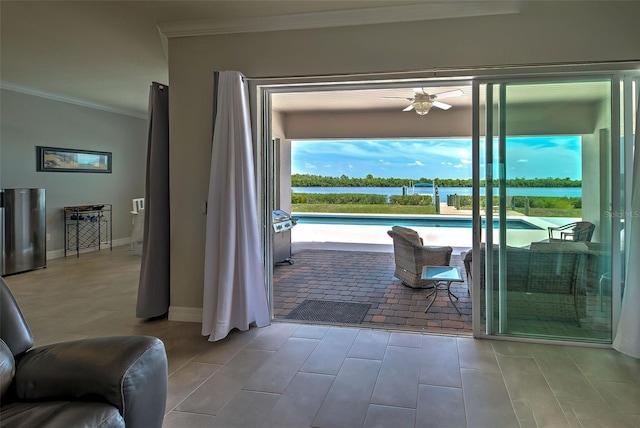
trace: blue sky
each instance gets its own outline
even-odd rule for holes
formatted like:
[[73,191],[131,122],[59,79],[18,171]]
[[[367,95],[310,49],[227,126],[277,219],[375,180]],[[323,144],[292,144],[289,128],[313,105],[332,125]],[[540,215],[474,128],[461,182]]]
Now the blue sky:
[[[391,177],[413,179],[422,178],[472,178],[471,139],[390,139],[388,140],[344,140],[292,141],[292,173],[334,176],[364,177],[368,174],[378,177]],[[507,178],[525,177],[524,178],[568,177],[572,179],[581,179],[581,148],[580,137],[570,136],[552,137],[518,137],[510,138],[507,143]]]

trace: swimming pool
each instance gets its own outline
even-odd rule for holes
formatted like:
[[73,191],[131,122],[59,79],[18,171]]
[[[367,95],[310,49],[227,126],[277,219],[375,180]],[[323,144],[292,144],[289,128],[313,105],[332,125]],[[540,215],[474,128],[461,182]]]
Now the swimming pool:
[[[293,213],[292,217],[296,219],[299,224],[333,224],[352,225],[385,226],[389,227],[394,226],[415,227],[472,228],[472,222],[471,218],[450,217],[438,216],[413,216],[379,215],[341,214],[321,214]],[[544,229],[523,219],[507,219],[507,229],[518,230],[542,230]],[[482,222],[482,227],[486,228],[486,221],[483,217]],[[499,222],[494,220],[494,228],[498,228]]]

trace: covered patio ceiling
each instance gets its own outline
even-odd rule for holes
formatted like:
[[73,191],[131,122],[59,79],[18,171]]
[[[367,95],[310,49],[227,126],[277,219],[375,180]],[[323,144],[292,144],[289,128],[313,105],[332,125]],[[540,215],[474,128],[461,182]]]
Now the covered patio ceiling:
[[[272,109],[281,113],[347,112],[357,113],[368,112],[386,112],[401,111],[411,103],[409,99],[414,96],[414,88],[422,88],[430,95],[460,89],[464,95],[441,100],[457,108],[470,108],[472,104],[472,92],[470,84],[427,86],[423,82],[389,88],[389,83],[370,83],[366,89],[341,89],[335,86],[328,90],[323,86],[312,88],[298,88],[292,87],[290,92],[276,93],[272,96]],[[595,103],[608,98],[609,84],[605,82],[586,81],[582,82],[546,84],[536,87],[529,85],[510,85],[508,91],[508,102],[515,104],[582,103]],[[485,86],[480,86],[480,99],[485,100]]]
[[[448,85],[421,80],[410,82],[372,82],[353,84],[338,83],[306,86],[271,87],[271,104],[276,138],[292,140],[317,139],[377,139],[400,138],[469,138],[472,133],[472,87],[469,81]],[[510,83],[507,88],[507,101],[510,135],[588,135],[594,133],[602,104],[610,100],[610,83],[605,80],[542,81],[542,77],[538,82],[524,81],[516,83]],[[432,107],[427,115],[420,116],[413,111],[403,111],[412,101],[415,86],[430,94],[436,94],[458,89],[462,91],[462,96],[441,99],[452,107],[447,110]],[[480,85],[480,104],[483,109],[486,85]],[[481,133],[485,123],[481,120]]]

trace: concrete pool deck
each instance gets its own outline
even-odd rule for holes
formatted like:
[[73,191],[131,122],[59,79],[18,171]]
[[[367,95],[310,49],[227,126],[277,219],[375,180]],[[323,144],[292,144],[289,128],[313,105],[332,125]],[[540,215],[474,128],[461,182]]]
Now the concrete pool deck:
[[[292,230],[292,253],[307,249],[330,249],[360,251],[393,252],[392,240],[387,234],[390,226],[332,224],[309,224],[299,223]],[[412,227],[423,239],[425,245],[434,246],[453,246],[455,255],[472,248],[472,229],[455,227]],[[507,230],[507,245],[521,247],[548,238],[547,227],[569,223],[576,220],[565,218],[552,218],[527,217],[519,214],[510,217],[522,219],[541,228],[536,230],[529,230],[511,229]],[[460,216],[460,212],[456,211],[457,216],[471,218],[470,214],[466,216]],[[494,231],[494,239],[498,240],[498,232]],[[484,228],[482,239],[486,239]]]

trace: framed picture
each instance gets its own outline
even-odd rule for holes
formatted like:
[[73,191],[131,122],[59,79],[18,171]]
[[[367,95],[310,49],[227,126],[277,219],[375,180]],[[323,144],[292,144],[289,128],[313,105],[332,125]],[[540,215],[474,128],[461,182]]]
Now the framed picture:
[[78,172],[101,173],[112,173],[112,152],[106,152],[71,149],[37,146],[37,171],[54,172]]

